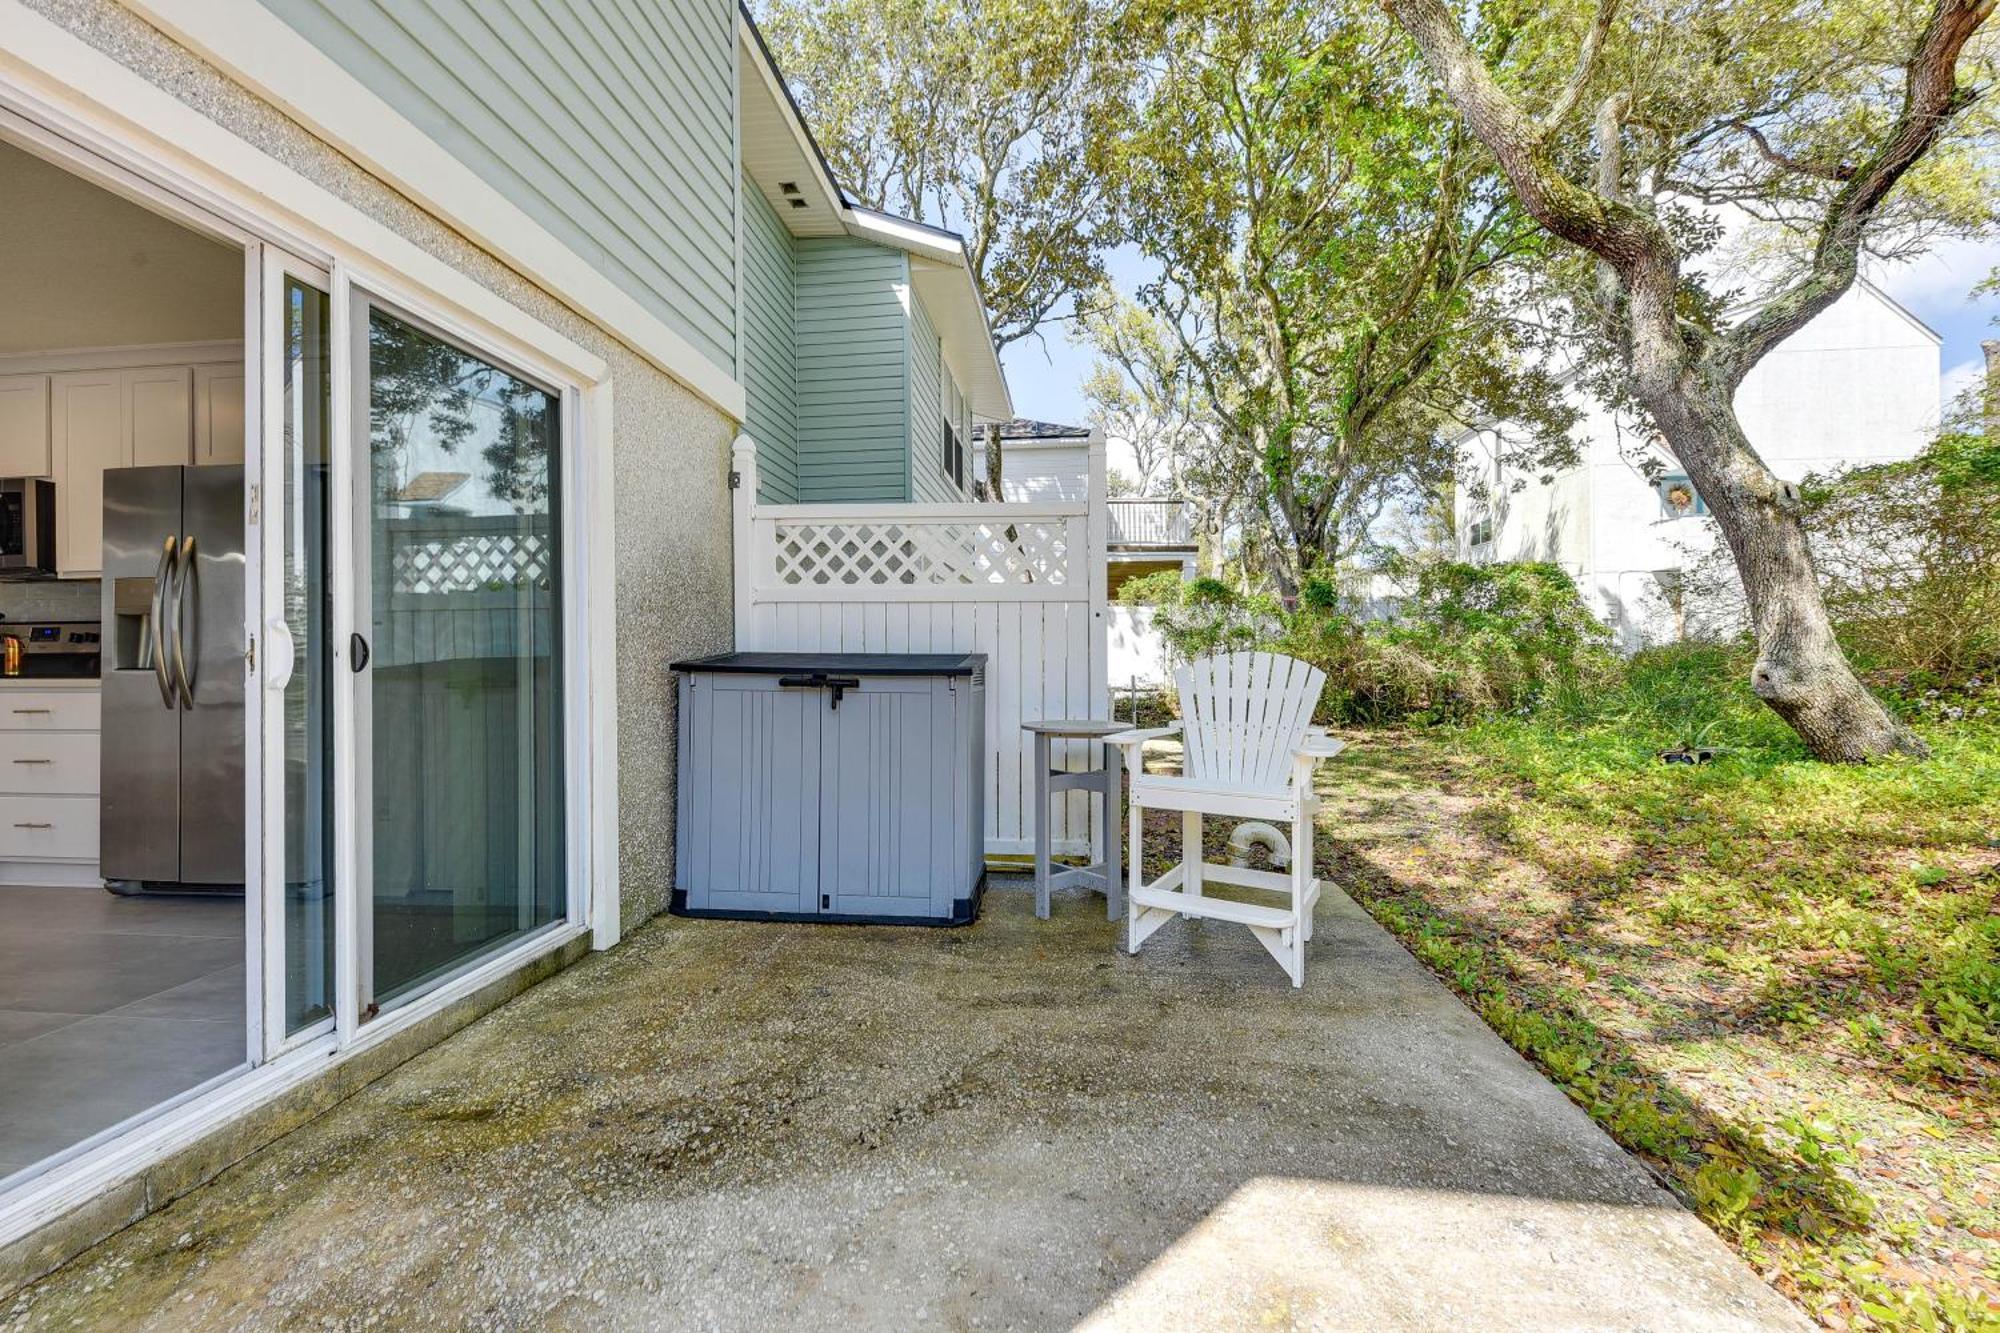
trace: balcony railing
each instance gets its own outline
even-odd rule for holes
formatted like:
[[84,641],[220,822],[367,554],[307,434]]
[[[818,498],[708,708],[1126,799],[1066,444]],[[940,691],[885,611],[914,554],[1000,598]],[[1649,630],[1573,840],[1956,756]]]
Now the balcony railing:
[[1192,548],[1195,544],[1191,517],[1187,503],[1179,499],[1113,499],[1108,502],[1109,520],[1109,546],[1113,548]]

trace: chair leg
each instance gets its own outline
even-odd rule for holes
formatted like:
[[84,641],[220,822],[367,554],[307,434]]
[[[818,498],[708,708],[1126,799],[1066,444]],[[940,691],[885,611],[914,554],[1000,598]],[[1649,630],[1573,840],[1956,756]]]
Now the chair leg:
[[1313,906],[1308,901],[1314,877],[1314,823],[1310,807],[1303,807],[1295,816],[1293,824],[1292,890],[1296,909],[1300,918],[1302,940],[1309,943],[1314,932]]
[[[1196,811],[1182,811],[1182,851],[1184,871],[1182,890],[1190,897],[1203,897],[1203,883],[1202,868],[1204,861],[1202,837],[1202,815]],[[1183,912],[1182,919],[1190,919],[1191,914]]]
[[1138,930],[1140,910],[1131,896],[1143,887],[1142,867],[1143,863],[1143,809],[1135,800],[1127,814],[1129,823],[1128,890],[1125,901],[1127,921],[1127,941],[1128,953],[1137,954],[1140,943]]
[[1123,795],[1123,768],[1121,751],[1115,746],[1105,746],[1106,785],[1103,794],[1101,838],[1104,846],[1104,863],[1107,919],[1116,921],[1123,912],[1124,902],[1123,868],[1121,864],[1119,816],[1120,801]]

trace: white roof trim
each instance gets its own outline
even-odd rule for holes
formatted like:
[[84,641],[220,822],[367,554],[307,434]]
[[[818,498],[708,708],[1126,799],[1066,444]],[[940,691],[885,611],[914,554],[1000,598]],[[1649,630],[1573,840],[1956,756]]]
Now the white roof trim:
[[[742,164],[792,234],[840,234],[846,229],[842,215],[847,205],[790,97],[754,26],[739,8],[737,18],[737,41],[746,76],[739,82],[740,114],[743,123]],[[785,180],[798,185],[808,206],[797,210],[785,202],[779,187]],[[760,179],[759,164],[770,174],[772,161],[784,161],[783,171],[771,180]]]
[[962,258],[956,263],[934,261],[914,252],[910,258],[911,284],[929,314],[940,339],[943,357],[964,395],[973,417],[982,422],[1005,421],[1015,415],[1003,369],[992,344],[989,324],[968,266]]
[[1942,335],[1931,327],[1911,310],[1883,288],[1864,275],[1857,275],[1856,286],[1876,297],[1879,301],[1901,317],[1935,344],[1942,345]]
[[742,419],[746,392],[732,373],[679,333],[262,5],[225,0],[123,0],[127,7],[274,105],[595,323],[732,418]]
[[[1077,449],[1087,449],[1094,437],[1087,432],[1073,435],[1057,436],[1002,436],[1002,452],[1024,452],[1044,450]],[[983,438],[979,444],[983,450],[984,444]]]

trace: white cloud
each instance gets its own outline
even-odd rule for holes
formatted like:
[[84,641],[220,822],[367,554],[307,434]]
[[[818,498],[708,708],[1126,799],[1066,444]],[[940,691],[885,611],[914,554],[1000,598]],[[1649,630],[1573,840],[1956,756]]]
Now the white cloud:
[[1965,302],[1973,287],[1987,278],[2000,264],[2000,237],[1979,241],[1948,241],[1910,262],[1874,270],[1870,276],[1899,301],[1914,309],[1947,307]]

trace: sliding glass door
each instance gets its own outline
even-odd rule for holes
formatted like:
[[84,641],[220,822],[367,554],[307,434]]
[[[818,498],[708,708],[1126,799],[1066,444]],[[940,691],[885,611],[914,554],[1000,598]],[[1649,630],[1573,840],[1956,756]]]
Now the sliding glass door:
[[375,1016],[569,914],[571,863],[567,836],[562,499],[565,404],[560,391],[332,274],[265,248],[261,298],[261,686],[263,1049],[267,1057],[331,1031],[351,1040]]
[[360,901],[358,978],[368,1014],[563,916],[566,910],[560,501],[561,395],[399,311],[358,293],[351,308],[355,634],[348,651],[354,675]]
[[332,314],[329,274],[266,245],[262,249],[261,410],[262,436],[252,510],[260,516],[260,615],[254,632],[262,647],[262,908],[264,1053],[273,1054],[332,1027],[336,998],[334,663],[332,659],[331,434]]

